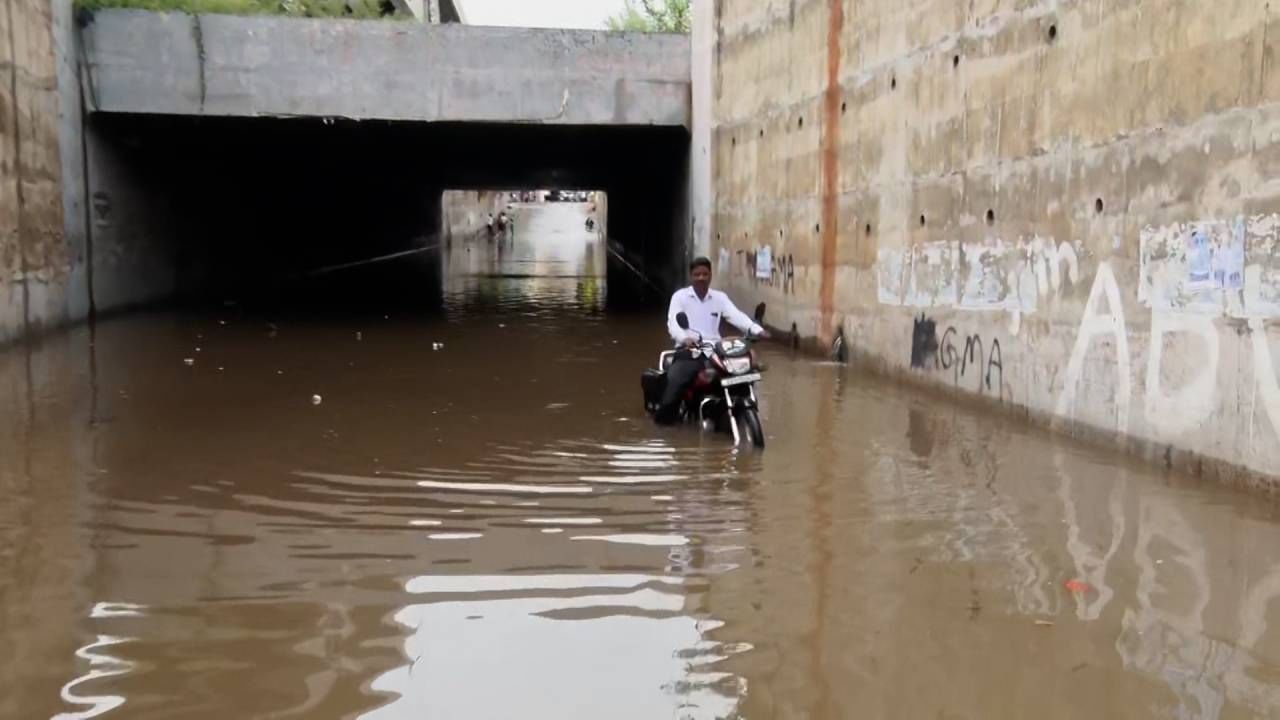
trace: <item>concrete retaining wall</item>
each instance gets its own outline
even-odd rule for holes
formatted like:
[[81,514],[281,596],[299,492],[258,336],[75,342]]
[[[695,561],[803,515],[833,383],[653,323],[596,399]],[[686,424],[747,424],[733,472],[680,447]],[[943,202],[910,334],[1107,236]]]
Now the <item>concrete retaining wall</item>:
[[67,299],[71,263],[63,232],[55,58],[50,4],[37,0],[6,0],[0,11],[0,342],[65,321],[68,312]]
[[495,218],[506,205],[506,192],[488,190],[451,190],[443,192],[442,203],[442,230],[449,241],[465,242],[475,238],[485,231],[487,218],[491,213]]
[[712,76],[693,90],[713,98],[714,258],[743,305],[769,300],[772,323],[825,341],[842,332],[854,352],[885,370],[1003,404],[1075,432],[1110,438],[1167,462],[1270,483],[1280,471],[1280,389],[1276,365],[1280,331],[1280,184],[1280,74],[1275,67],[1279,7],[1256,2],[1185,3],[1163,0],[1093,3],[1034,0],[1026,3],[876,0],[715,0],[704,32],[712,49]]

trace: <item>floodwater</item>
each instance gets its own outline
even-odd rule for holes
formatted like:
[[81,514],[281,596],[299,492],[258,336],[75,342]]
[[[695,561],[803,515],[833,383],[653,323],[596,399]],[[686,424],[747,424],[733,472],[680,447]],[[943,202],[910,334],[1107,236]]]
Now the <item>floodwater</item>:
[[1257,498],[1200,484],[772,346],[762,396],[769,448],[734,452],[727,440],[684,428],[656,430],[642,413],[638,374],[665,342],[661,317],[614,317],[604,312],[604,248],[581,229],[581,207],[523,208],[513,244],[455,243],[446,256],[445,313],[435,316],[263,318],[239,311],[132,315],[0,354],[0,718],[1231,718],[1280,716],[1280,528],[1270,506]]

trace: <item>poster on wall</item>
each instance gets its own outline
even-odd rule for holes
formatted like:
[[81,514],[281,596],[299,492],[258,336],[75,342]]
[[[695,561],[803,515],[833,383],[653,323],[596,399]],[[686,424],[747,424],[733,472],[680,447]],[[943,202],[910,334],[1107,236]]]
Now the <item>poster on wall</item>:
[[1238,290],[1244,288],[1245,220],[1241,217],[1236,219],[1231,232],[1222,247],[1217,248],[1213,256],[1214,276],[1215,286],[1228,290]]
[[1208,233],[1202,229],[1193,229],[1187,240],[1186,256],[1187,260],[1188,276],[1185,289],[1189,291],[1198,291],[1211,289],[1215,288],[1213,268],[1213,253],[1211,241]]
[[758,250],[756,262],[756,278],[767,281],[771,279],[772,271],[772,262],[771,249],[768,245]]
[[716,271],[717,275],[725,275],[729,272],[731,256],[727,248],[723,247],[719,249]]
[[1147,227],[1141,231],[1138,299],[1153,310],[1169,312],[1216,315],[1227,312],[1232,303],[1249,302],[1240,293],[1247,290],[1246,257],[1254,222],[1241,216],[1231,220],[1206,220]]

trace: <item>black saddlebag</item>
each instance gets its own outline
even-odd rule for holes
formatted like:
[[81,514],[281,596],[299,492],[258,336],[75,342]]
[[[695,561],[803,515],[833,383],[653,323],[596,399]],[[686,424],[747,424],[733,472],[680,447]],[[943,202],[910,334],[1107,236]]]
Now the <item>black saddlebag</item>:
[[655,370],[647,369],[642,373],[641,382],[646,410],[651,412],[657,409],[666,385],[666,375]]

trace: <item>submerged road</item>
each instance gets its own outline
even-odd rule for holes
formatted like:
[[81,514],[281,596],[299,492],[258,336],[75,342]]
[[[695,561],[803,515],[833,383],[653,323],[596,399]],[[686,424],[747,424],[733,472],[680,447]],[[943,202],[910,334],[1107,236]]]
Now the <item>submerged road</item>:
[[1173,475],[770,345],[762,397],[768,450],[733,452],[724,438],[655,427],[642,413],[638,376],[665,343],[662,318],[613,317],[604,311],[604,246],[583,230],[580,206],[522,207],[513,243],[455,242],[444,257],[445,312],[438,316],[260,318],[244,312],[139,314],[0,352],[0,718],[214,718],[1231,718],[1280,716],[1280,528],[1268,503]]

